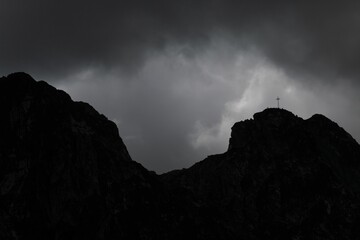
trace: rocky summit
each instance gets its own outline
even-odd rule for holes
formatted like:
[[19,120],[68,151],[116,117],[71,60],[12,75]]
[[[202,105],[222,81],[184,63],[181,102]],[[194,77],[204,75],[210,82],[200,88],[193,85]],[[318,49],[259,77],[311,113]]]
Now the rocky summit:
[[118,132],[116,125],[86,103],[72,101],[67,94],[41,81],[37,82],[26,73],[15,73],[0,79],[0,219],[0,239],[161,239],[247,239],[252,240],[291,239],[295,240],[306,239],[360,239],[359,229],[360,223],[360,146],[346,131],[324,116],[317,114],[305,120],[284,109],[267,109],[254,115],[252,119],[239,122],[233,126],[228,149],[225,153],[211,156],[187,169],[173,171],[160,175],[151,172],[132,160]]
[[[315,115],[309,119],[304,120],[283,109],[267,109],[262,112],[255,114],[253,119],[240,122],[233,125],[228,151],[223,154],[211,156],[188,169],[179,171],[173,171],[162,176],[163,180],[169,183],[170,188],[181,188],[186,189],[188,195],[194,196],[201,207],[209,212],[207,221],[215,224],[211,227],[214,239],[360,239],[357,226],[360,226],[360,203],[359,199],[360,187],[360,148],[358,143],[346,132],[335,123],[321,115]],[[178,194],[179,200],[185,195]],[[186,198],[178,201],[186,202]]]

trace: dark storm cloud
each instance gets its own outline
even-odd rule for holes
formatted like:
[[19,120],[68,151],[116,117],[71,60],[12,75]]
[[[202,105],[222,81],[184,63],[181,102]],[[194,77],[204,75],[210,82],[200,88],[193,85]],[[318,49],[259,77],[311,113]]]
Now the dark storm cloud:
[[[180,54],[170,54],[170,56],[156,55],[149,59],[133,81],[122,81],[119,76],[100,71],[92,71],[80,76],[71,76],[70,80],[64,80],[57,85],[76,99],[88,102],[118,124],[120,134],[128,147],[132,157],[150,169],[162,172],[191,165],[191,164],[204,158],[207,154],[225,151],[225,147],[214,148],[207,152],[194,148],[190,136],[198,119],[207,127],[221,121],[221,114],[225,103],[240,92],[227,83],[217,82],[211,74],[207,74],[202,71],[202,65],[214,67],[215,64],[194,59],[190,61]],[[216,62],[220,61],[217,72],[226,72],[231,75],[230,70],[234,69],[234,64],[228,63],[217,53]],[[204,58],[214,60],[211,56],[206,55]],[[99,83],[98,79],[102,79],[104,83]],[[228,139],[224,139],[225,146]]]
[[286,98],[286,107],[306,117],[320,110],[346,126],[359,137],[360,130],[357,124],[360,120],[359,104],[360,46],[360,4],[356,1],[270,1],[202,0],[192,1],[154,0],[64,1],[46,0],[0,0],[0,76],[16,71],[26,71],[38,79],[44,79],[67,91],[76,100],[87,101],[118,124],[120,133],[129,149],[133,158],[150,168],[161,172],[190,165],[210,154],[225,151],[231,124],[269,106],[276,95]]
[[2,0],[0,10],[1,19],[0,26],[0,59],[1,71],[5,73],[19,69],[35,72],[41,76],[54,76],[54,74],[68,74],[79,69],[93,66],[109,68],[120,68],[121,71],[134,72],[141,67],[149,52],[162,50],[165,46],[177,43],[189,44],[195,52],[203,50],[213,35],[218,34],[236,39],[240,47],[244,48],[254,46],[262,51],[273,61],[285,67],[289,72],[320,75],[332,78],[359,78],[360,49],[359,45],[360,37],[359,3],[355,1],[340,2],[336,1],[233,1],[229,0],[195,1],[169,1],[161,0],[147,1],[143,0],[133,1],[41,1]]

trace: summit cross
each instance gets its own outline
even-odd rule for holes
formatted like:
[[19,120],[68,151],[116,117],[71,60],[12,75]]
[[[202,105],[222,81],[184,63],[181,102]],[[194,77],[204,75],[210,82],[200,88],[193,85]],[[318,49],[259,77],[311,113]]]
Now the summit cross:
[[279,105],[280,98],[278,97],[276,98],[277,102],[277,107],[280,108],[280,103]]

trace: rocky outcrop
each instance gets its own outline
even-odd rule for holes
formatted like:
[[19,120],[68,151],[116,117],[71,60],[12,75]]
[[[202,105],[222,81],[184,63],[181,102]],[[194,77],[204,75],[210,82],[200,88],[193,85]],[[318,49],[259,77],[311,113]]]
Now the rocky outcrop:
[[0,79],[0,108],[2,112],[0,122],[0,224],[0,239],[88,239],[139,238],[143,235],[155,236],[160,232],[157,228],[159,212],[158,207],[159,198],[157,178],[139,164],[132,161],[125,146],[118,133],[116,125],[87,104],[80,102],[73,102],[65,92],[57,90],[44,82],[37,82],[25,73],[16,73]]
[[173,171],[159,176],[147,170],[132,160],[114,124],[86,103],[72,101],[66,93],[56,89],[44,82],[38,82],[25,73],[16,73],[0,79],[0,109],[2,113],[0,120],[0,239],[208,239],[360,239],[358,228],[360,224],[360,146],[353,138],[335,123],[321,115],[315,115],[309,119],[304,120],[283,109],[267,109],[254,115],[253,119],[236,123],[233,127],[228,149],[225,153],[211,156],[187,169]]
[[[170,183],[169,188],[183,188],[196,199],[201,209],[206,209],[213,214],[208,215],[208,221],[214,224],[208,234],[213,233],[217,235],[211,239],[360,239],[358,228],[360,221],[360,203],[359,199],[360,181],[360,148],[357,142],[347,133],[335,123],[321,115],[315,115],[309,119],[304,120],[283,109],[267,109],[262,112],[254,114],[254,119],[236,123],[233,127],[228,151],[223,154],[212,156],[186,170],[171,172],[162,176],[165,181]],[[179,193],[178,198],[186,202]]]

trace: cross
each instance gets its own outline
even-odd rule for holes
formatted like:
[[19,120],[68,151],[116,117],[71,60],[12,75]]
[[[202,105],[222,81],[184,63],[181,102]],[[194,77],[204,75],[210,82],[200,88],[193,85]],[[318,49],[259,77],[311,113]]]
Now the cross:
[[280,99],[278,96],[276,99],[277,101],[277,105],[279,109],[280,107],[279,103]]

